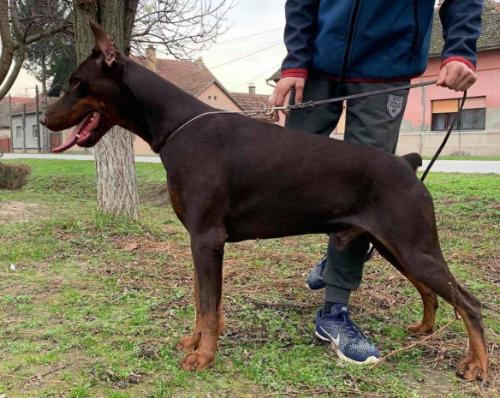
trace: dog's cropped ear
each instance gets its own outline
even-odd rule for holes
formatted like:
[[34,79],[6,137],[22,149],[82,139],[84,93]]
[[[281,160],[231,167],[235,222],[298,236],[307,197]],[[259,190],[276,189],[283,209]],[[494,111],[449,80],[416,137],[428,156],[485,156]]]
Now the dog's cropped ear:
[[106,64],[110,67],[117,61],[117,52],[115,46],[113,42],[107,33],[97,24],[90,20],[89,23],[95,38],[95,48],[103,54],[104,58]]

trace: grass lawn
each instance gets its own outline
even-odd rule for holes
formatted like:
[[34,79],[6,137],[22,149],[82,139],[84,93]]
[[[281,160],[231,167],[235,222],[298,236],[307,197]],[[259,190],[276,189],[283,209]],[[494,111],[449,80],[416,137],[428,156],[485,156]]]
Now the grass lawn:
[[[377,367],[355,367],[339,363],[328,347],[314,342],[313,333],[315,311],[322,301],[321,293],[306,290],[304,280],[310,266],[324,254],[327,236],[306,236],[226,245],[223,297],[227,324],[214,368],[200,373],[186,373],[177,368],[182,355],[174,349],[179,338],[191,331],[194,312],[192,293],[193,276],[188,237],[166,200],[164,172],[160,165],[142,164],[137,165],[142,204],[139,224],[104,215],[96,211],[93,162],[79,161],[29,160],[33,170],[27,187],[17,192],[0,191],[0,398],[55,397],[81,398],[88,397],[124,398],[147,397],[277,397],[294,396],[441,397],[500,396],[500,368],[500,275],[499,264],[500,176],[488,175],[431,174],[427,182],[436,203],[441,242],[452,272],[487,305],[484,312],[491,363],[490,387],[464,382],[454,376],[455,366],[464,354],[467,340],[462,322],[455,322],[434,338],[392,356]],[[353,295],[352,315],[385,355],[417,341],[406,331],[406,325],[421,319],[421,304],[416,290],[395,270],[379,257],[366,264],[363,287]],[[446,325],[454,316],[450,306],[441,302],[437,326]]]
[[[460,155],[445,155],[439,157],[439,160],[471,160],[490,161],[500,161],[500,156],[480,156]],[[432,156],[423,156],[425,157],[423,158],[428,160],[432,159]]]

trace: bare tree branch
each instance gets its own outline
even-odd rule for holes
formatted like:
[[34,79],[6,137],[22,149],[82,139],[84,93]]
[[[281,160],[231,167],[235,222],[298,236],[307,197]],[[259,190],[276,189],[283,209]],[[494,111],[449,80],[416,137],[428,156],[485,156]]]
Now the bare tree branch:
[[67,28],[71,26],[69,19],[45,31],[42,31],[36,34],[31,35],[26,38],[25,44],[28,45],[40,40],[57,33],[65,31]]
[[214,43],[215,39],[227,30],[225,23],[228,11],[235,5],[234,0],[140,0],[138,12],[135,22],[131,45],[136,52],[143,53],[145,44],[155,44],[160,45],[162,50],[176,58],[186,59],[191,57],[193,53],[204,49]]
[[25,32],[22,28],[19,20],[18,15],[16,3],[15,1],[10,1],[10,14],[12,30],[14,31],[17,41],[22,42],[25,36]]
[[26,47],[22,43],[16,51],[15,57],[15,64],[8,77],[5,81],[0,87],[0,99],[4,97],[8,92],[11,88],[18,76],[24,62],[26,54]]
[[67,0],[61,0],[61,2],[40,0],[0,0],[0,38],[2,42],[2,53],[0,57],[0,99],[2,99],[10,89],[15,81],[26,57],[27,46],[40,40],[68,29],[71,24],[67,6],[63,7],[58,6]]
[[2,45],[2,52],[0,56],[0,84],[5,79],[12,64],[16,47],[16,44],[11,35],[9,20],[9,9],[8,0],[0,0],[0,37]]

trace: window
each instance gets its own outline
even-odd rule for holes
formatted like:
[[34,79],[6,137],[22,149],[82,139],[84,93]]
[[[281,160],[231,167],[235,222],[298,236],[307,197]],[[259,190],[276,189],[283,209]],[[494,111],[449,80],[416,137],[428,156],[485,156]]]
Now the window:
[[209,101],[211,99],[211,95],[209,95],[208,97]]
[[32,131],[33,137],[34,139],[38,139],[38,126],[36,125],[32,125]]
[[[459,130],[485,130],[486,108],[486,97],[475,97],[467,99],[459,119],[455,122],[454,129]],[[432,131],[446,131],[450,126],[457,114],[461,99],[439,100],[432,101],[432,122],[431,127]]]
[[461,116],[460,121],[460,129],[465,130],[484,130],[485,128],[486,111],[483,107],[482,109],[464,109]]
[[[456,113],[440,113],[434,114],[433,112],[432,119],[432,125],[431,127],[433,131],[440,131],[447,130],[455,117]],[[459,121],[455,121],[454,129],[459,129],[457,125]]]
[[217,100],[217,96],[214,96],[214,100]]

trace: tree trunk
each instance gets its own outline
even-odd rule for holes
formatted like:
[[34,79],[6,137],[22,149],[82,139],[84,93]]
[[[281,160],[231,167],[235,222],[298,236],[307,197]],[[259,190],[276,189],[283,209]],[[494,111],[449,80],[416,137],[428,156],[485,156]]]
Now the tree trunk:
[[[46,111],[48,103],[47,84],[47,80],[46,59],[45,52],[43,52],[41,65],[42,69],[42,82],[41,80],[42,85],[41,106],[41,110],[43,113]],[[42,126],[42,135],[41,135],[44,139],[43,147],[45,147],[47,152],[50,152],[50,139],[49,135],[48,130],[46,126]]]
[[1,44],[0,63],[0,100],[5,97],[13,85],[20,71],[25,58],[25,54],[26,48],[25,43],[18,43],[12,38],[13,31],[9,22],[9,4],[7,0],[0,0],[0,40]]
[[12,33],[10,28],[9,19],[9,5],[7,0],[0,0],[0,36],[1,48],[2,50],[0,54],[0,85],[2,84],[7,75],[12,64],[14,58],[15,48],[15,44],[11,37]]
[[[137,190],[132,134],[118,127],[114,127],[106,134],[94,148],[95,152],[97,181],[97,201],[102,210],[117,215],[125,215],[135,219],[139,219],[139,202]],[[99,23],[111,36],[116,46],[123,52],[127,51],[138,1],[108,0],[74,0],[75,33],[76,39],[76,51],[78,63],[84,60],[90,53],[94,45],[94,39],[88,23],[89,17]]]

